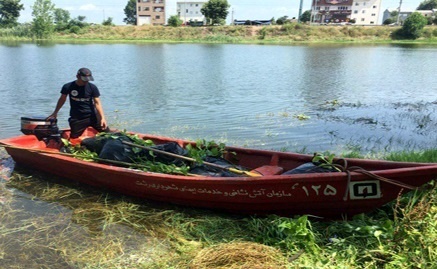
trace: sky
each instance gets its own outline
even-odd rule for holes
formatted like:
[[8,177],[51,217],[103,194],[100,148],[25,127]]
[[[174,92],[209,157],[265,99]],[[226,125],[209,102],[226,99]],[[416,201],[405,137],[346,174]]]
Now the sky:
[[[289,18],[298,17],[299,12],[300,0],[228,0],[230,7],[228,19],[228,24],[232,19],[243,20],[270,20],[272,17],[276,19],[283,16],[288,16]],[[51,0],[55,7],[64,9],[69,11],[72,18],[79,16],[85,16],[88,23],[100,23],[112,16],[115,25],[125,25],[123,19],[125,18],[124,9],[129,0],[83,0],[81,1]],[[415,10],[422,1],[420,0],[382,0],[381,8],[381,12],[387,9],[392,10],[398,8],[401,1],[402,1],[402,6],[401,10]],[[28,22],[32,21],[32,6],[36,0],[20,0],[26,10],[21,11],[20,15],[19,22]],[[176,15],[176,2],[183,2],[183,0],[167,0],[166,6],[167,8],[167,18],[172,15]],[[302,12],[311,9],[311,0],[303,0]]]

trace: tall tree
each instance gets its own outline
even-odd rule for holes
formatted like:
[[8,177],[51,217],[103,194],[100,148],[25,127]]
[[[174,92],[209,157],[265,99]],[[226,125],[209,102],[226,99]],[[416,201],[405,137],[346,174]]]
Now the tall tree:
[[112,17],[108,17],[107,19],[102,22],[102,25],[107,26],[114,26],[115,24],[113,23],[113,19]]
[[32,16],[34,17],[32,23],[32,31],[37,39],[41,39],[50,37],[53,32],[54,28],[54,15],[55,5],[49,0],[36,0],[32,8]]
[[281,17],[276,20],[276,24],[281,25],[287,24],[286,23],[288,19],[288,16],[283,16]]
[[8,27],[15,26],[17,23],[18,18],[20,15],[20,11],[24,9],[23,4],[20,4],[20,0],[0,0],[0,27]]
[[437,9],[437,0],[426,0],[422,2],[421,2],[417,9],[418,10],[428,10]]
[[179,17],[178,15],[174,15],[170,16],[167,22],[169,23],[167,24],[173,27],[176,27],[181,26],[183,22]]
[[127,17],[122,20],[127,24],[129,24],[136,25],[137,21],[136,14],[136,0],[128,0],[128,2],[125,8],[124,7],[124,12],[126,16]]
[[62,31],[67,29],[68,27],[69,22],[71,18],[70,16],[70,12],[67,10],[62,9],[60,8],[56,8],[54,11],[54,17],[55,29],[58,31]]
[[310,10],[306,10],[305,13],[304,11],[300,18],[300,21],[304,23],[307,22],[309,22],[311,19],[311,12]]
[[205,3],[201,9],[201,12],[207,19],[212,24],[223,24],[229,12],[228,10],[230,6],[227,1],[228,0],[210,0],[206,3]]
[[411,39],[416,39],[420,37],[422,33],[424,28],[427,24],[427,20],[424,16],[417,12],[414,12],[405,20],[401,29],[401,34],[404,38]]

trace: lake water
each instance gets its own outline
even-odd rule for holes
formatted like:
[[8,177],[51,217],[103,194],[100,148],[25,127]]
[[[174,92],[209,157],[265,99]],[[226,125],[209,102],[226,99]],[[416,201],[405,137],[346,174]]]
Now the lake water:
[[[223,142],[227,144],[269,149],[312,152],[319,151],[343,152],[353,149],[364,153],[411,149],[434,148],[436,139],[437,47],[420,46],[324,45],[299,46],[204,44],[41,44],[0,42],[0,98],[2,110],[0,117],[0,139],[20,134],[20,116],[48,116],[54,109],[62,85],[75,79],[75,72],[82,66],[90,67],[101,91],[103,104],[109,124],[120,129],[192,139],[201,138]],[[11,268],[98,268],[104,264],[113,269],[145,263],[160,264],[160,257],[169,257],[181,249],[178,243],[177,251],[168,243],[175,240],[161,234],[162,220],[141,229],[141,223],[153,223],[165,216],[170,220],[174,215],[185,227],[191,227],[193,215],[208,218],[210,213],[193,211],[144,201],[132,201],[94,189],[79,187],[66,180],[17,167],[10,182],[1,180],[10,170],[0,169],[0,238],[3,243],[2,265]],[[59,127],[67,127],[69,106],[67,102],[59,114]],[[0,150],[0,166],[13,167],[10,159]]]
[[[38,44],[5,42],[0,44],[0,99],[3,107],[0,119],[0,138],[19,135],[21,116],[48,116],[54,109],[62,85],[75,79],[76,70],[84,66],[91,69],[102,95],[103,105],[108,122],[113,127],[135,131],[192,139],[201,138],[223,142],[229,145],[239,145],[269,149],[307,151],[331,151],[340,153],[351,148],[368,151],[433,148],[436,140],[436,129],[437,47],[421,46],[367,45],[298,45],[294,46],[215,44]],[[67,127],[69,105],[67,101],[59,115],[59,127]]]

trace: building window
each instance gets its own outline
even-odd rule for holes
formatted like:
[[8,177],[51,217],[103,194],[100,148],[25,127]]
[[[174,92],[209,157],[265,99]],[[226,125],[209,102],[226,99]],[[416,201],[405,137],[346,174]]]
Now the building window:
[[370,16],[376,16],[376,14],[374,13]]
[[361,18],[361,21],[364,22],[365,20],[365,18]]
[[358,10],[354,10],[354,14],[358,14]]
[[160,19],[160,15],[156,15],[155,19]]

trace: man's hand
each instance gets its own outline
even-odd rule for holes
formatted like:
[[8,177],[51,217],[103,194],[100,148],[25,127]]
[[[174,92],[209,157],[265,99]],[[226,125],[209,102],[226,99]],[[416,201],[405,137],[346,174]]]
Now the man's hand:
[[107,123],[105,119],[103,119],[105,118],[101,119],[100,123],[102,128],[105,129],[107,128]]
[[46,120],[47,121],[51,120],[52,119],[56,120],[57,116],[57,114],[55,113],[53,113],[47,117]]

